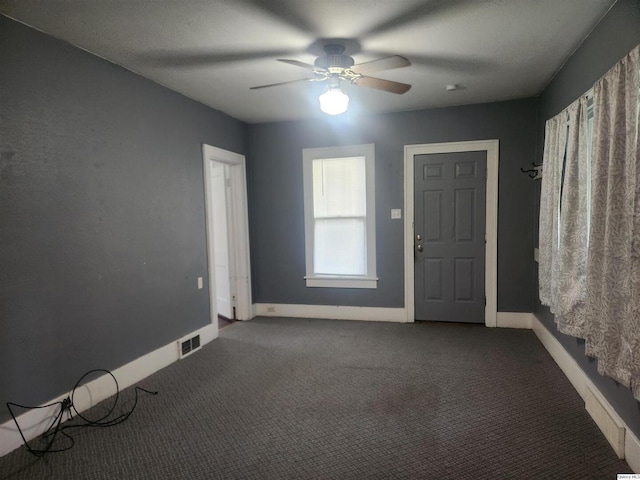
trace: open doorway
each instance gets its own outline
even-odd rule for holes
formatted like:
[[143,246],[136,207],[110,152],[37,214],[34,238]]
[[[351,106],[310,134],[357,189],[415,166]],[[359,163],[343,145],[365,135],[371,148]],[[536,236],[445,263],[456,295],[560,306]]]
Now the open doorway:
[[210,314],[211,322],[217,326],[219,314],[228,319],[248,320],[252,318],[250,276],[246,175],[245,156],[205,144],[203,148],[203,159],[205,183],[206,221],[209,280]]
[[231,218],[229,197],[231,192],[230,187],[230,165],[216,161],[212,161],[211,176],[211,189],[213,217],[213,266],[214,270],[216,303],[218,316],[226,320],[235,320],[236,314],[235,300],[237,296],[235,286],[231,280],[235,275],[232,259],[233,241],[230,237],[231,229],[229,225]]

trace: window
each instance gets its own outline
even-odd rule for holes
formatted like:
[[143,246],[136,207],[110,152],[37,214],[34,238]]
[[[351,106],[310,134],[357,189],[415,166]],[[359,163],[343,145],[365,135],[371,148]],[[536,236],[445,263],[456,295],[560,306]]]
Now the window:
[[377,288],[375,237],[375,205],[374,144],[352,146],[304,149],[303,156],[306,268],[306,287]]

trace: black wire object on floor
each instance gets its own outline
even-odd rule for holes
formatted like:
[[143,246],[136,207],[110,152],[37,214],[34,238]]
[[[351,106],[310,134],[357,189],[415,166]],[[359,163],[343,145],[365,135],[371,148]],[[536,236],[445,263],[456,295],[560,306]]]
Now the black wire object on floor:
[[[127,420],[136,408],[140,391],[154,395],[159,392],[151,391],[135,386],[135,398],[131,410],[110,419],[117,405],[120,394],[119,386],[115,377],[110,371],[102,369],[93,369],[84,374],[76,383],[72,390],[71,396],[65,398],[61,401],[42,406],[26,406],[10,402],[5,403],[16,425],[24,443],[28,451],[37,457],[41,457],[48,453],[54,453],[66,451],[73,447],[75,441],[65,430],[84,427],[109,427],[117,425]],[[90,419],[84,416],[76,409],[74,400],[77,390],[84,385],[83,381],[87,376],[101,372],[107,374],[113,379],[116,391],[112,406],[106,414],[95,420]],[[43,439],[49,437],[48,442],[44,448],[40,449],[33,448],[27,440],[11,407],[16,407],[28,410],[48,408],[57,406],[59,407],[50,425],[42,435]],[[60,433],[72,442],[63,448],[52,448],[58,434]],[[70,425],[62,425],[62,420],[66,410],[69,420],[73,419],[72,409],[76,416],[84,422]]]

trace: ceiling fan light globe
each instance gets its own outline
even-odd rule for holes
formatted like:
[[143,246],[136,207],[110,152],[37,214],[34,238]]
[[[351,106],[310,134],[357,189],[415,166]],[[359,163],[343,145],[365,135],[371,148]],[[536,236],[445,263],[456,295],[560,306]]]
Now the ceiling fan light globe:
[[347,111],[349,100],[348,96],[338,88],[339,89],[330,89],[325,92],[319,97],[320,107],[321,111],[330,115],[338,115]]

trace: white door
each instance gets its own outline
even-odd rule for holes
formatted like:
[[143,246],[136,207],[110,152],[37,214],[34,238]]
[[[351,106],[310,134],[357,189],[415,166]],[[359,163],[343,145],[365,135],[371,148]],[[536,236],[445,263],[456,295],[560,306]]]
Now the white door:
[[213,235],[216,295],[216,302],[218,314],[229,319],[233,318],[232,292],[230,279],[232,276],[230,259],[228,191],[230,186],[229,173],[229,166],[218,162],[214,162],[211,177],[211,182],[213,198]]

